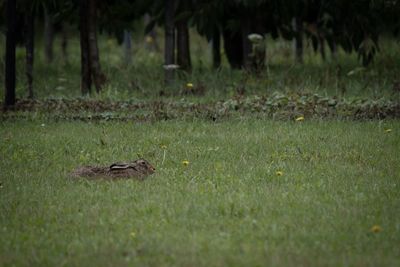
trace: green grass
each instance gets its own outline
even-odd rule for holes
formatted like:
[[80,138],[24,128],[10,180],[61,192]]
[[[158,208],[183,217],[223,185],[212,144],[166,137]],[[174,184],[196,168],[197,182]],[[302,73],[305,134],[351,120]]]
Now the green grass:
[[[400,120],[388,120],[362,121],[318,120],[318,116],[292,106],[289,113],[282,113],[283,120],[299,115],[306,116],[305,122],[267,120],[264,113],[253,114],[250,100],[266,95],[273,101],[273,96],[314,95],[352,102],[354,98],[384,99],[393,104],[399,99],[391,90],[400,72],[399,41],[383,37],[375,62],[366,69],[359,69],[356,53],[348,55],[340,50],[336,62],[329,57],[326,63],[306,44],[304,66],[293,65],[290,42],[268,39],[267,50],[268,68],[258,77],[239,70],[230,70],[224,56],[221,70],[211,70],[209,45],[192,31],[191,40],[193,74],[178,73],[175,84],[165,89],[162,52],[150,52],[145,49],[143,36],[135,34],[132,66],[124,66],[121,46],[105,35],[100,35],[99,44],[102,68],[109,80],[100,95],[93,94],[90,98],[102,100],[125,100],[130,103],[150,103],[148,107],[135,110],[101,110],[106,116],[96,122],[67,121],[68,115],[91,116],[90,109],[76,107],[72,110],[36,110],[18,119],[19,112],[8,112],[0,121],[0,266],[400,266]],[[34,89],[37,99],[80,97],[80,54],[77,34],[71,30],[68,65],[61,61],[59,38],[55,44],[55,61],[51,64],[44,64],[41,40],[36,41],[34,76]],[[145,181],[93,182],[69,179],[69,173],[78,166],[90,164],[105,164],[144,157],[156,166],[158,172]],[[249,112],[237,112],[212,122],[195,118],[196,109],[190,115],[179,109],[175,112],[162,103],[189,104],[204,103],[209,106],[219,100],[232,105],[239,100],[250,105]],[[25,51],[21,46],[17,51],[17,98],[26,97]],[[126,115],[149,114],[151,123],[121,122],[105,122],[114,112]],[[203,86],[207,89],[204,96],[180,95],[187,82]],[[248,98],[236,99],[237,89],[243,87]],[[167,110],[174,120],[159,121]],[[374,234],[370,228],[377,224],[383,230]],[[4,73],[4,58],[0,58],[0,73]],[[0,48],[4,51],[4,36],[0,36]],[[315,104],[300,103],[314,111]],[[4,90],[0,90],[0,99],[4,99]],[[211,118],[207,112],[199,118]],[[187,167],[181,163],[185,160],[191,162]],[[0,75],[0,83],[4,85],[4,76]],[[94,107],[101,102],[91,102]],[[158,41],[162,44],[162,32]]]
[[[332,60],[328,52],[327,62],[322,62],[320,55],[314,52],[310,44],[306,43],[304,59],[306,63],[302,66],[293,64],[292,46],[291,42],[280,40],[273,40],[268,36],[267,55],[268,69],[258,78],[239,70],[231,70],[228,66],[224,55],[222,68],[218,71],[212,69],[210,45],[192,30],[191,46],[192,60],[194,68],[193,73],[189,75],[180,73],[176,83],[166,90],[164,85],[163,60],[163,52],[152,52],[144,49],[144,37],[138,34],[134,36],[133,65],[125,66],[123,58],[123,49],[114,39],[102,34],[99,39],[99,45],[102,68],[109,81],[100,95],[95,94],[91,97],[106,99],[157,99],[161,90],[171,95],[175,100],[183,97],[177,93],[184,88],[187,82],[192,82],[195,86],[201,84],[206,88],[206,94],[202,98],[194,97],[193,101],[206,102],[211,100],[228,98],[235,94],[237,89],[242,87],[246,88],[246,94],[269,94],[276,91],[283,92],[299,91],[331,96],[359,97],[368,98],[391,97],[393,84],[398,78],[400,71],[400,57],[399,42],[391,38],[382,38],[380,45],[381,49],[377,55],[374,63],[366,69],[349,76],[349,72],[360,67],[356,53],[346,54],[340,49],[336,61]],[[42,41],[38,39],[36,43],[34,74],[34,91],[37,99],[66,97],[71,98],[80,97],[80,57],[79,40],[76,32],[71,31],[68,49],[69,58],[67,66],[63,62],[60,50],[60,41],[57,37],[54,45],[55,57],[53,64],[44,63]],[[23,47],[18,47],[17,52],[17,98],[23,98],[27,96],[25,69],[25,52]],[[4,51],[4,37],[0,36],[0,48]],[[159,41],[161,48],[163,43],[162,31],[159,31]],[[4,73],[4,57],[0,62],[0,71]],[[0,99],[4,99],[4,91],[0,90]],[[0,83],[4,84],[4,78],[0,75]]]
[[[343,122],[335,121],[278,122],[244,117],[215,123],[198,120],[179,120],[151,123],[98,123],[30,121],[1,122],[0,127],[0,245],[0,266],[399,266],[400,262],[400,121]],[[92,163],[101,164],[137,158],[138,154],[145,157],[157,167],[157,173],[144,182],[131,181],[105,182],[74,181],[68,178],[68,173],[77,166]],[[383,230],[378,233],[371,233],[372,225],[379,225]],[[182,160],[191,161],[188,167],[183,166]],[[283,171],[283,176],[277,176],[276,171]]]

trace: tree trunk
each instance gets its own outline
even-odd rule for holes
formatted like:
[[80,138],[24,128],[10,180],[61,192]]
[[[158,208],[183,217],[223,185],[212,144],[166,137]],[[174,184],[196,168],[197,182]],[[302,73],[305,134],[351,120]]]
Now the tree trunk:
[[151,49],[156,52],[160,52],[160,48],[158,42],[157,33],[153,28],[149,34],[149,38],[150,36],[152,41],[151,44]]
[[[146,40],[145,46],[148,50],[156,52],[160,52],[160,48],[158,44],[157,37],[157,33],[154,28],[148,33],[145,40]],[[146,26],[151,22],[151,18],[149,14],[146,13],[144,16],[144,25]]]
[[80,0],[80,38],[81,60],[81,89],[82,95],[91,94],[91,85],[92,81],[91,74],[91,70],[89,58],[90,58],[89,50],[88,31],[88,21],[87,23],[88,15],[88,4],[87,0]]
[[62,27],[62,35],[61,46],[63,61],[64,65],[67,65],[69,61],[68,58],[68,52],[67,48],[68,44],[68,37],[67,28],[66,24],[63,24]]
[[26,37],[25,35],[26,57],[26,73],[27,79],[28,93],[28,97],[32,99],[33,99],[34,96],[33,91],[33,75],[34,53],[34,19],[35,15],[33,10],[28,10],[25,15],[25,26],[26,32],[25,30]]
[[187,19],[181,19],[181,20],[177,22],[177,62],[181,69],[190,72],[191,70],[190,47],[189,44],[189,32],[188,28]]
[[224,47],[227,58],[229,63],[232,68],[241,68],[243,65],[243,49],[242,36],[240,32],[231,32],[227,27],[222,31],[224,42]]
[[331,56],[333,61],[337,61],[337,45],[335,41],[335,39],[333,39],[332,42],[330,49],[331,47]]
[[323,36],[319,33],[318,38],[319,44],[319,48],[322,60],[325,61],[326,61],[325,44],[325,40]]
[[[165,66],[171,65],[175,63],[175,35],[174,16],[174,12],[175,0],[166,0],[165,13],[165,46],[164,50],[165,62]],[[166,67],[165,70],[165,81],[168,85],[174,78],[174,70]]]
[[6,86],[4,107],[6,109],[11,106],[15,105],[15,90],[16,78],[15,61],[16,39],[16,0],[7,0],[6,5],[6,17],[7,15],[6,21],[7,25],[6,40],[6,56],[5,79],[5,88]]
[[131,65],[132,61],[132,43],[131,32],[127,30],[124,30],[124,39],[123,43],[124,47],[124,60],[126,65]]
[[44,37],[45,57],[46,63],[51,63],[53,60],[53,51],[54,31],[54,27],[51,15],[48,13],[47,9],[45,9],[44,14]]
[[293,29],[295,33],[294,41],[295,59],[296,63],[303,64],[303,23],[302,19],[298,16],[292,19]]
[[336,43],[333,44],[332,53],[332,59],[335,61],[337,61],[337,47]]
[[215,68],[219,68],[221,65],[221,60],[220,41],[220,32],[218,28],[219,27],[215,27],[213,34],[212,43],[212,49],[213,63],[213,67]]
[[249,68],[251,64],[250,55],[252,51],[252,46],[250,40],[248,39],[248,35],[251,34],[251,26],[250,19],[246,17],[242,22],[241,26],[242,32],[242,38],[243,56],[243,60],[244,66],[242,67]]
[[88,30],[89,54],[89,58],[92,76],[95,87],[97,92],[100,92],[105,82],[105,76],[102,72],[99,57],[99,53],[97,41],[97,0],[88,0]]

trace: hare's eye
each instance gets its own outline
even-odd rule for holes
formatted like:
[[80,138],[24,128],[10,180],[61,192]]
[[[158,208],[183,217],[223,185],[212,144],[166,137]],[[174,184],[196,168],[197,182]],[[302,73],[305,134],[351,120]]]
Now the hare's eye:
[[147,164],[143,161],[140,163],[143,165]]

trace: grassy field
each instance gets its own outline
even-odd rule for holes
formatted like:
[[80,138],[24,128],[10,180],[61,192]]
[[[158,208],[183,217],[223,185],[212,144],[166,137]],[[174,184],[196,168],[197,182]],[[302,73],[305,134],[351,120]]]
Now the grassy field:
[[[400,72],[399,40],[383,37],[375,61],[366,68],[361,68],[356,53],[346,54],[339,49],[336,60],[328,52],[326,62],[305,42],[304,65],[293,65],[292,44],[288,41],[267,39],[267,68],[258,76],[239,70],[231,70],[223,54],[222,68],[212,70],[210,45],[192,30],[191,41],[193,72],[189,74],[178,71],[175,82],[168,87],[164,85],[163,52],[147,51],[141,31],[134,35],[133,61],[129,66],[124,63],[122,46],[109,36],[100,35],[99,45],[102,68],[108,80],[101,93],[80,98],[80,52],[77,31],[71,28],[68,50],[68,62],[63,61],[60,51],[60,39],[56,37],[54,63],[44,63],[40,30],[35,45],[34,87],[35,101],[19,101],[14,111],[0,111],[0,266],[308,266],[400,266],[400,146],[399,93],[394,91]],[[113,182],[70,179],[69,173],[78,166],[92,164],[106,165],[118,161],[131,160],[146,157],[158,170],[144,182],[129,180]],[[25,57],[24,48],[17,48],[17,99],[26,98]],[[187,83],[192,83],[194,88],[205,88],[202,95],[186,95]],[[0,57],[0,73],[4,73],[5,59]],[[4,50],[4,36],[0,34],[0,50]],[[159,43],[162,48],[162,31],[159,29]],[[0,74],[0,84],[4,84],[4,76]],[[0,90],[0,99],[4,99],[4,90]]]
[[[150,123],[99,123],[34,121],[0,122],[0,266],[400,266],[400,121],[372,121],[366,122],[324,121],[282,122],[242,117],[214,123],[201,120],[178,120]],[[105,164],[115,161],[134,159],[142,155],[156,166],[157,173],[144,182],[128,180],[118,182],[71,180],[67,174],[78,165],[93,164]],[[185,160],[190,161],[187,167],[181,163]]]

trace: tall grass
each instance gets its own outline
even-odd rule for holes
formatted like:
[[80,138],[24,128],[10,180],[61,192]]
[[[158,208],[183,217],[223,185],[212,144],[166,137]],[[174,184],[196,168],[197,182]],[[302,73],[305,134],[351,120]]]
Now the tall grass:
[[[322,61],[320,55],[314,52],[310,44],[306,43],[305,65],[294,65],[291,42],[281,40],[273,40],[268,36],[267,53],[268,67],[260,77],[256,77],[239,70],[231,70],[224,56],[221,70],[212,70],[210,47],[204,39],[192,31],[191,47],[194,70],[192,74],[188,75],[180,73],[175,84],[167,90],[168,95],[172,94],[175,99],[177,94],[188,81],[197,85],[202,84],[206,89],[206,95],[201,98],[197,97],[193,100],[204,101],[230,97],[236,93],[237,88],[246,87],[246,94],[264,94],[276,91],[301,91],[317,93],[325,95],[343,95],[347,97],[391,97],[393,84],[398,78],[400,67],[400,46],[397,40],[389,38],[382,38],[380,46],[380,51],[377,55],[374,63],[366,69],[356,71],[353,76],[348,73],[360,67],[356,53],[346,54],[340,49],[336,60],[332,59],[328,53],[327,62]],[[126,67],[123,58],[123,48],[112,38],[102,34],[99,39],[100,54],[103,70],[108,78],[108,82],[100,96],[93,96],[108,99],[124,99],[128,98],[151,99],[157,99],[161,91],[165,93],[163,73],[163,59],[162,50],[158,52],[146,50],[144,37],[140,35],[134,35],[133,63]],[[55,53],[55,61],[51,64],[46,64],[43,57],[42,41],[38,38],[36,46],[34,74],[35,93],[38,98],[57,97],[80,97],[80,59],[79,42],[77,34],[71,30],[68,49],[68,64],[64,64],[60,50],[60,41],[57,37],[54,45]],[[25,61],[25,53],[22,47],[17,49],[17,95],[20,99],[26,96]],[[0,35],[0,48],[4,51],[4,37]],[[162,34],[160,30],[158,42],[162,48]],[[0,69],[4,74],[4,58],[0,65]],[[3,76],[0,76],[0,82],[4,84]],[[0,91],[0,97],[4,97],[4,91]]]

